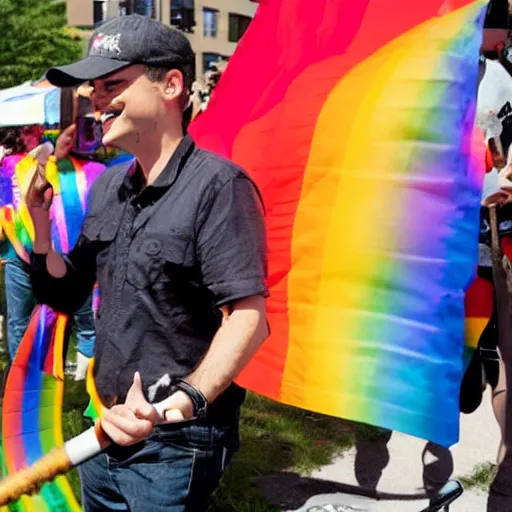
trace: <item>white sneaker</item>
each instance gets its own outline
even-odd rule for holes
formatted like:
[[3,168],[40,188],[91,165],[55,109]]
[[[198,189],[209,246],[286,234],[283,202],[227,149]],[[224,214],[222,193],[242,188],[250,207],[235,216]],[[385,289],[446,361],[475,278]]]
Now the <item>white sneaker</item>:
[[74,381],[80,381],[85,380],[87,373],[88,366],[91,358],[89,358],[77,351],[77,361]]

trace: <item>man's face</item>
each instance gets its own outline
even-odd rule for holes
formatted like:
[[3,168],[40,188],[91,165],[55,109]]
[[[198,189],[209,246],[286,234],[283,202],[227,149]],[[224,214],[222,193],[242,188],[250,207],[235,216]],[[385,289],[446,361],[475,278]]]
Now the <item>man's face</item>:
[[483,31],[482,52],[493,52],[497,51],[497,48],[500,43],[505,43],[508,38],[508,29],[484,29]]
[[103,136],[103,145],[112,146],[137,155],[137,148],[147,144],[156,133],[160,120],[167,113],[162,84],[151,82],[145,74],[145,68],[141,65],[134,65],[92,82],[93,89],[92,98],[95,110],[102,114]]

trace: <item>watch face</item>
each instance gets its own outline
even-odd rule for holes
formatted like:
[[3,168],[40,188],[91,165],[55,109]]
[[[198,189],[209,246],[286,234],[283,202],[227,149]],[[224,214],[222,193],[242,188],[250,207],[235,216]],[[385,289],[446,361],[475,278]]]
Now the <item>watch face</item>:
[[207,403],[203,396],[199,393],[195,394],[194,392],[195,396],[194,397],[190,396],[194,404],[194,413],[195,417],[200,418],[204,418],[202,417],[206,416],[207,410]]
[[202,418],[206,416],[207,408],[208,407],[204,406],[200,408],[198,408],[195,412],[195,414],[197,418]]

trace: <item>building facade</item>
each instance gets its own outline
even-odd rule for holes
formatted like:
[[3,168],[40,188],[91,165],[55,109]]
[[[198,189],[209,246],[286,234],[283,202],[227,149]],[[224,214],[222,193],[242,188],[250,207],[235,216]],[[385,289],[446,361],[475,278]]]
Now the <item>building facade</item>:
[[85,27],[93,27],[114,16],[136,13],[147,15],[180,29],[187,35],[196,53],[196,74],[200,75],[209,68],[211,64],[219,60],[226,60],[232,55],[238,42],[247,28],[255,13],[257,4],[254,0],[67,0],[68,25],[72,26]]

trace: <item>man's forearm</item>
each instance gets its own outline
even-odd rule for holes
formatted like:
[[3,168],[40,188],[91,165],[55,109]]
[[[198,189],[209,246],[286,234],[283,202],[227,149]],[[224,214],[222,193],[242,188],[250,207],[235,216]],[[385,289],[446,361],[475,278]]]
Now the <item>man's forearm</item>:
[[47,304],[55,310],[62,313],[71,314],[81,307],[92,290],[95,278],[94,255],[89,253],[87,246],[78,242],[72,252],[65,257],[56,252],[53,246],[51,238],[51,223],[48,211],[42,208],[33,208],[31,214],[35,231],[35,236],[30,264],[31,283],[33,292],[39,302]]
[[46,209],[40,208],[34,208],[31,214],[35,235],[33,246],[33,251],[38,254],[48,254],[52,248],[51,233],[51,222],[49,213]]
[[217,332],[211,345],[205,357],[198,367],[186,380],[195,387],[200,390],[211,404],[230,384],[239,374],[259,348],[268,335],[268,330],[265,311],[265,299],[259,295],[236,302],[230,315],[225,315],[222,325]]

